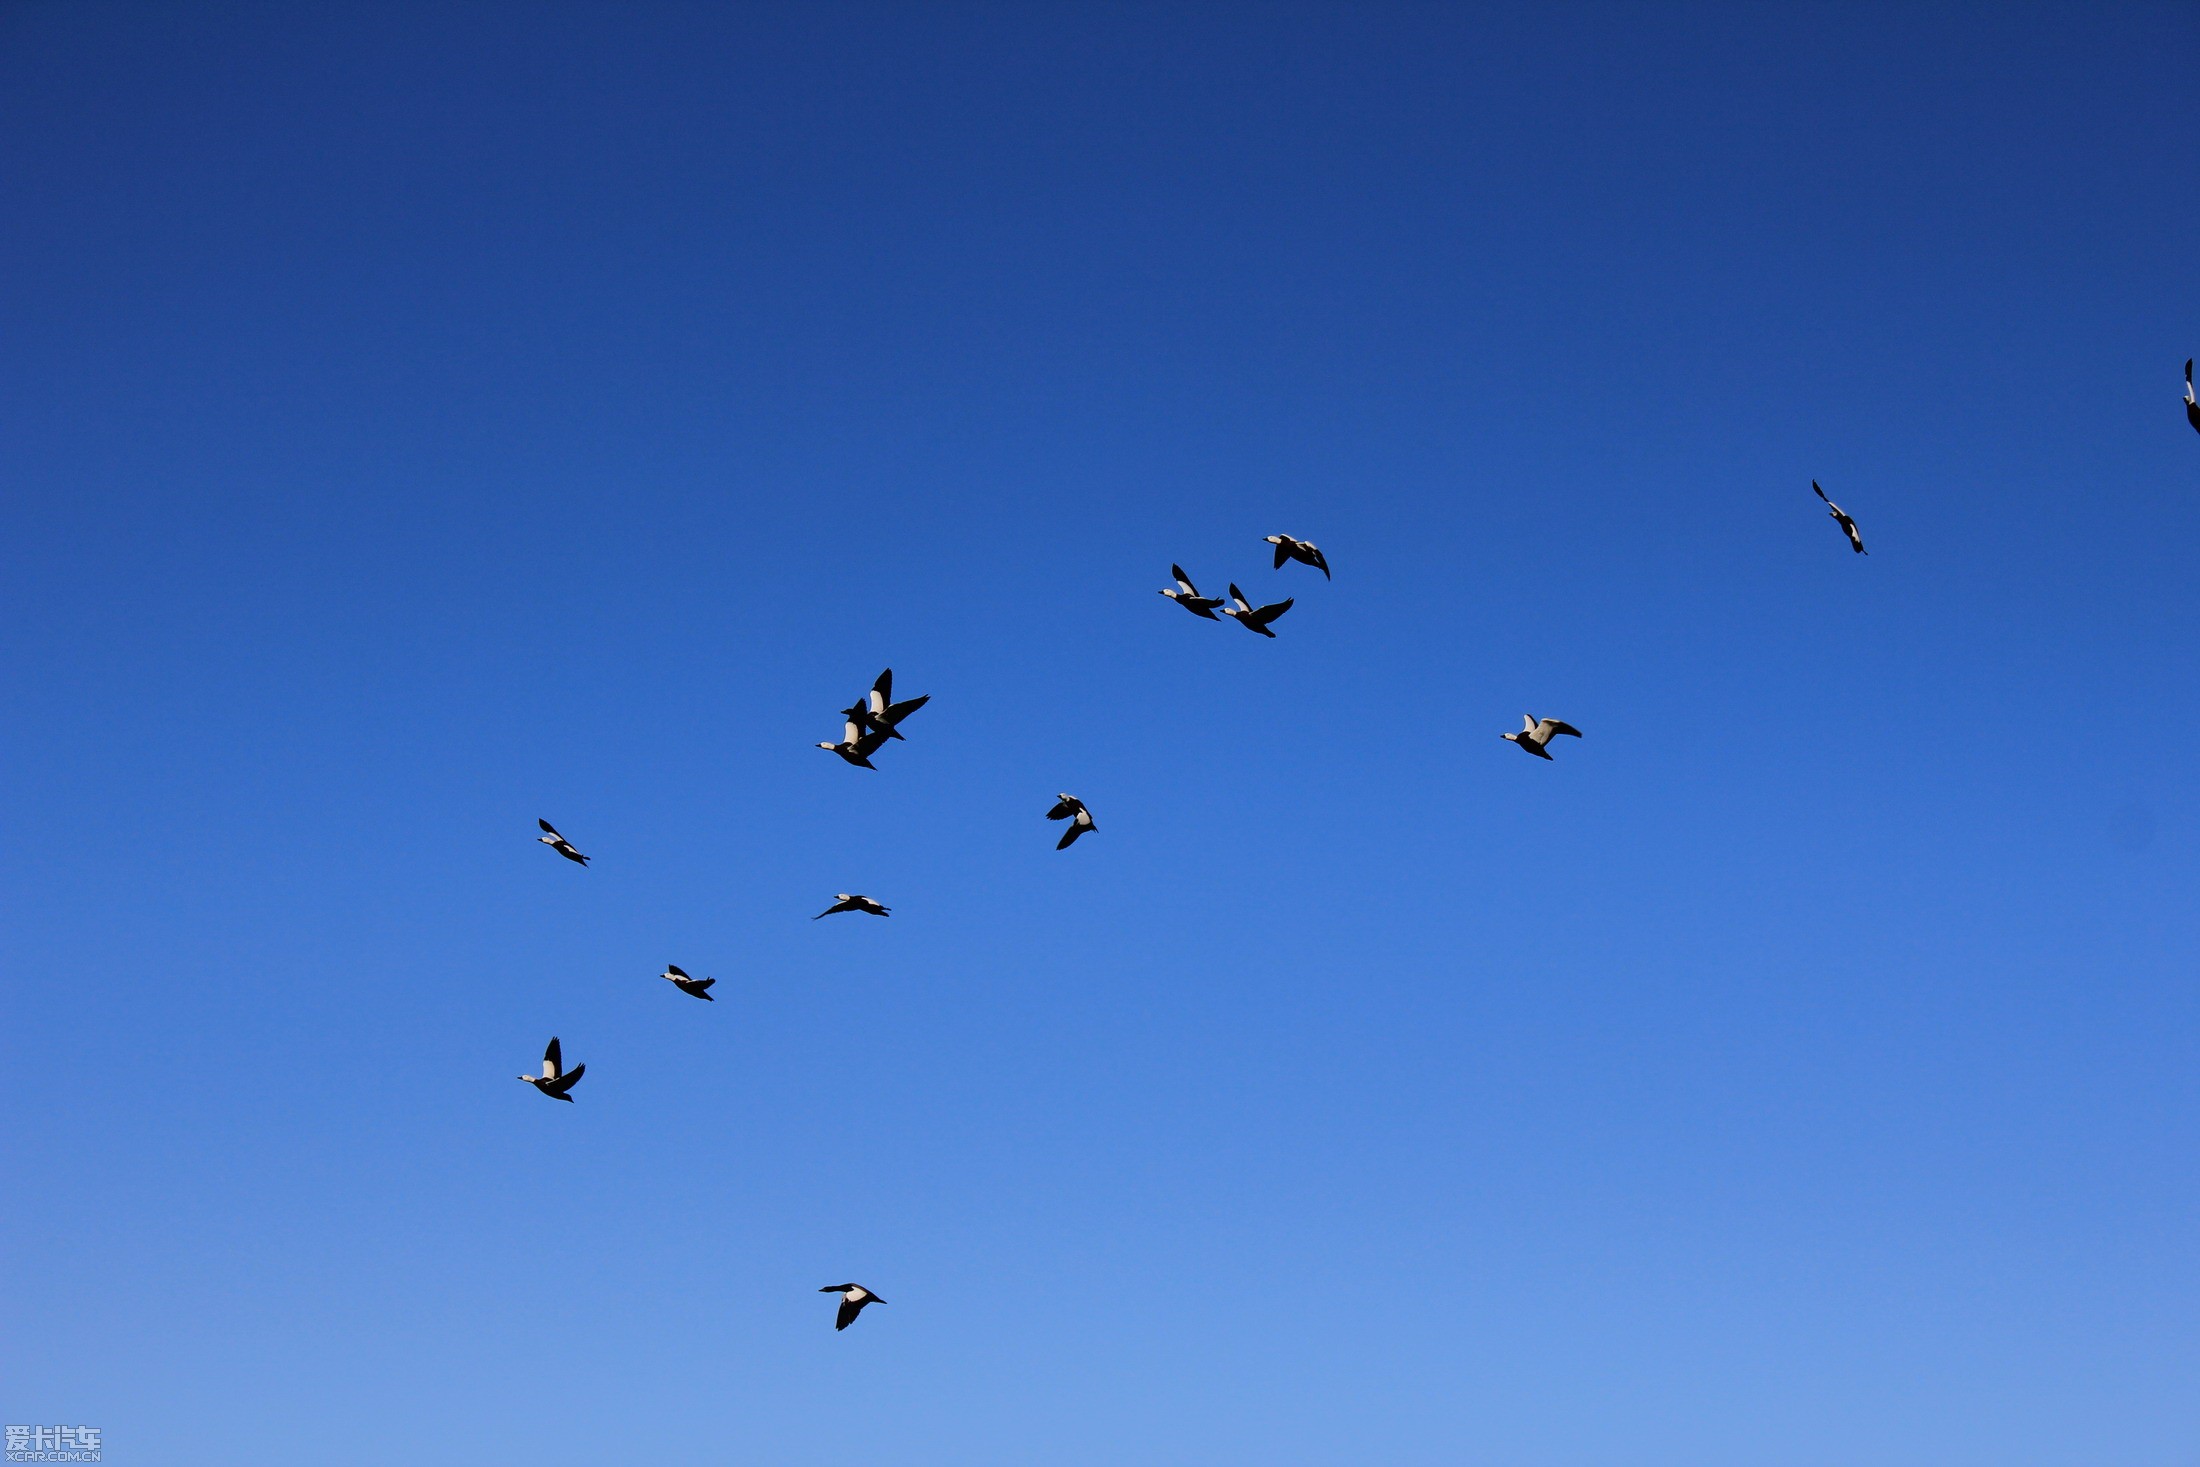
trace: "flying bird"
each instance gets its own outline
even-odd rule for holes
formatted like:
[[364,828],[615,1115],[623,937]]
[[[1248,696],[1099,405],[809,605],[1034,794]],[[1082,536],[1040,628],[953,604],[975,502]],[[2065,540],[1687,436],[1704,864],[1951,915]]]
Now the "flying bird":
[[1235,605],[1221,607],[1222,614],[1237,620],[1239,624],[1256,633],[1273,638],[1275,634],[1269,630],[1269,624],[1289,610],[1294,603],[1295,597],[1257,608],[1250,607],[1238,587],[1233,582],[1228,588]]
[[545,1051],[540,1075],[523,1075],[516,1077],[533,1085],[542,1093],[555,1099],[571,1102],[570,1090],[585,1074],[585,1064],[577,1065],[567,1072],[562,1069],[561,1047],[558,1038],[553,1036]]
[[1281,569],[1287,560],[1294,560],[1321,570],[1326,579],[1330,578],[1329,568],[1320,549],[1312,543],[1284,535],[1271,535],[1263,538],[1275,547],[1274,568]]
[[841,1295],[835,1325],[836,1331],[846,1329],[858,1316],[867,1305],[887,1302],[862,1286],[852,1283],[846,1283],[841,1285],[825,1286],[818,1292]]
[[1063,792],[1058,797],[1058,803],[1049,810],[1046,817],[1051,820],[1070,820],[1069,825],[1057,845],[1058,850],[1067,849],[1080,835],[1097,828],[1083,801]]
[[868,724],[872,729],[883,729],[886,737],[898,739],[903,738],[896,727],[902,720],[929,702],[929,694],[898,703],[892,701],[892,671],[889,667],[881,673],[869,695],[867,704]]
[[1532,715],[1524,715],[1524,729],[1517,733],[1503,733],[1502,737],[1535,756],[1548,760],[1553,757],[1547,752],[1547,746],[1552,738],[1557,735],[1582,736],[1580,731],[1569,724],[1555,719],[1536,720]]
[[856,894],[840,893],[835,904],[815,916],[812,920],[820,920],[823,916],[846,912],[862,912],[883,917],[890,915],[890,909],[867,896]]
[[1221,598],[1206,598],[1202,596],[1181,567],[1172,563],[1171,572],[1176,584],[1174,589],[1164,589],[1159,592],[1195,615],[1211,621],[1220,620],[1214,614],[1214,609],[1225,604]]
[[538,818],[538,825],[545,834],[537,838],[540,842],[551,847],[561,855],[574,862],[586,866],[590,858],[577,850],[546,820]]
[[840,743],[820,742],[815,747],[835,753],[853,766],[876,770],[869,757],[887,740],[890,731],[874,727],[867,731],[857,718],[849,716],[844,725],[844,738]]
[[1845,534],[1855,553],[1867,554],[1858,529],[1853,519],[1828,497],[1815,480],[1811,483],[1813,490],[1829,507],[1830,517],[1834,519]]
[[2189,358],[2185,366],[2185,402],[2188,421],[2196,432],[2200,432],[2200,399],[2196,399],[2193,380],[2194,361]]
[[668,964],[667,971],[661,977],[674,983],[682,992],[706,1001],[714,1001],[713,997],[707,990],[715,984],[715,978],[694,979],[676,964]]

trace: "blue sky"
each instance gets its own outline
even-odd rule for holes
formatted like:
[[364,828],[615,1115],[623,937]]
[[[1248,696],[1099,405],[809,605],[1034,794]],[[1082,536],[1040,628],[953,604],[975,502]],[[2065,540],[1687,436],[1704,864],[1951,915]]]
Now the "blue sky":
[[[1530,1464],[1541,1467],[2187,1463],[2200,1411],[2197,916],[2200,463],[2177,378],[2200,344],[2200,10],[2019,7],[44,5],[0,9],[5,849],[0,1417],[102,1426],[113,1463],[293,1463]],[[868,774],[812,749],[883,665],[932,702]],[[1164,604],[1169,563],[1295,606],[1268,642]],[[589,1071],[568,1108],[515,1084],[553,1032]],[[1582,727],[1547,765],[1498,741],[1525,711]],[[1088,800],[1101,830],[1061,855],[1042,813],[1061,789]],[[849,1278],[891,1301],[837,1336],[818,1286]],[[1337,576],[1267,566],[1272,532],[1320,542]],[[1859,519],[1872,555],[1853,557],[1808,491],[1813,477]],[[808,920],[843,889],[875,894],[895,915]],[[721,980],[708,1007],[654,978],[668,960]],[[595,858],[583,871],[532,842],[543,815]]]

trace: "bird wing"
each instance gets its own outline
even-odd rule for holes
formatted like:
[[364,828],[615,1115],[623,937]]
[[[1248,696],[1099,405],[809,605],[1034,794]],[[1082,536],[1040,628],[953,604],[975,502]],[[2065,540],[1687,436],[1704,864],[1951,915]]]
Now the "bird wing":
[[685,979],[689,976],[682,968],[675,964],[667,964],[667,973],[678,978]]
[[1316,547],[1308,546],[1308,551],[1310,563],[1321,570],[1327,579],[1331,578],[1329,568],[1321,551]]
[[543,1056],[545,1078],[556,1079],[562,1065],[562,1053],[559,1038],[551,1037]]
[[1562,721],[1553,719],[1544,719],[1538,727],[1539,736],[1545,740],[1556,735],[1570,735],[1578,738],[1583,736],[1578,729]]
[[889,726],[882,724],[867,732],[850,739],[859,757],[867,758],[881,747],[893,735]]
[[835,1326],[836,1330],[844,1330],[859,1314],[867,1301],[860,1300],[852,1301],[844,1297],[838,1308]]
[[585,1064],[578,1064],[569,1071],[564,1073],[544,1088],[554,1094],[563,1094],[571,1089],[585,1074]]
[[1816,494],[1831,507],[1835,507],[1829,497],[1824,492],[1822,488],[1817,481],[1813,480],[1811,486]]
[[1172,575],[1177,585],[1185,595],[1195,598],[1199,595],[1196,587],[1190,580],[1181,567],[1172,563],[1171,568]]
[[1248,612],[1252,609],[1235,583],[1230,583],[1228,587],[1229,594],[1239,611]]
[[1076,802],[1065,798],[1057,802],[1047,813],[1046,819],[1059,820],[1068,818],[1075,812]]
[[928,703],[930,695],[920,695],[919,697],[896,704],[892,704],[885,710],[884,719],[889,724],[897,723]]
[[538,818],[538,825],[540,829],[554,838],[560,840],[564,839],[547,820]]
[[1280,569],[1290,557],[1289,539],[1280,539],[1275,546],[1273,564],[1274,568]]
[[892,668],[886,668],[880,675],[874,684],[870,697],[871,706],[874,713],[882,712],[891,704],[892,680]]
[[707,990],[716,983],[715,977],[707,977],[699,980],[690,980],[693,987],[699,990]]
[[1257,626],[1265,626],[1288,611],[1295,602],[1295,598],[1288,598],[1281,602],[1264,606],[1251,613],[1249,619]]

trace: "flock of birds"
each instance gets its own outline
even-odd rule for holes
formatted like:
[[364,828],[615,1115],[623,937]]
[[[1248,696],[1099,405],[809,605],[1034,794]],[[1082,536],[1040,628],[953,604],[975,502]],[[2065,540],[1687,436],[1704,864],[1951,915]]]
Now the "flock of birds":
[[[883,670],[866,696],[842,711],[843,738],[816,745],[858,768],[876,770],[870,759],[890,742],[905,739],[899,725],[929,702],[929,694],[895,702],[892,669]],[[1196,616],[1213,622],[1227,616],[1251,632],[1274,639],[1272,625],[1291,609],[1296,598],[1254,607],[1234,582],[1228,586],[1228,599],[1204,597],[1181,566],[1171,564],[1174,585],[1158,592]],[[572,1104],[571,1090],[585,1074],[585,1064],[564,1068],[560,1039],[552,1036],[544,1052],[540,1073],[517,1077],[551,1098]],[[1557,736],[1583,737],[1579,729],[1562,720],[1523,715],[1523,729],[1500,736],[1534,757],[1551,760],[1550,742]],[[1061,792],[1045,818],[1068,823],[1055,848],[1061,851],[1097,827],[1083,800]],[[1264,537],[1274,549],[1274,569],[1295,562],[1320,570],[1326,580],[1332,577],[1326,558],[1314,543],[1281,534]],[[863,1285],[850,1282],[822,1287],[818,1292],[840,1295],[834,1329],[845,1330],[868,1305],[887,1302]],[[887,917],[891,909],[865,894],[837,893],[835,902],[811,920],[851,912]],[[1857,523],[1813,480],[1811,485],[1855,554],[1867,554]],[[713,977],[696,978],[670,963],[660,976],[691,997],[712,1002]],[[590,861],[546,820],[538,819],[540,841],[571,862],[586,866]],[[2188,423],[2200,433],[2200,398],[2195,395],[2192,359],[2185,364],[2185,407]]]

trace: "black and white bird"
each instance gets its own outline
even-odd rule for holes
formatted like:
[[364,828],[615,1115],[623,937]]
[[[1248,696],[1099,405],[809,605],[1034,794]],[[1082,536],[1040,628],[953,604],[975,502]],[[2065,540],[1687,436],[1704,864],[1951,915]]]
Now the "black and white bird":
[[541,1075],[523,1075],[516,1077],[533,1085],[542,1093],[555,1099],[571,1102],[570,1090],[585,1074],[585,1064],[576,1065],[569,1071],[563,1070],[560,1040],[552,1036],[544,1053]]
[[1221,598],[1206,598],[1202,596],[1181,567],[1172,563],[1171,572],[1176,584],[1174,589],[1164,589],[1159,592],[1195,615],[1211,621],[1219,620],[1213,610],[1225,604]]
[[1553,737],[1559,735],[1582,737],[1581,732],[1566,722],[1547,718],[1539,721],[1532,716],[1523,714],[1524,726],[1521,732],[1501,734],[1504,739],[1515,742],[1517,746],[1538,757],[1548,760],[1553,757],[1547,752],[1547,746]]
[[1070,823],[1058,843],[1057,850],[1066,849],[1081,835],[1097,828],[1083,801],[1066,793],[1060,793],[1056,804],[1046,813],[1049,820],[1068,820]]
[[1293,606],[1295,597],[1257,608],[1251,607],[1233,582],[1228,589],[1234,605],[1221,607],[1222,614],[1232,618],[1249,630],[1271,638],[1275,635],[1269,628],[1269,623],[1279,618]]
[[844,725],[844,739],[838,743],[821,742],[815,747],[835,753],[849,763],[862,768],[876,770],[869,757],[889,738],[889,731],[875,727],[867,728],[856,718],[850,715]]
[[538,825],[544,834],[537,838],[540,842],[551,847],[561,855],[574,862],[586,866],[590,858],[577,850],[546,820],[538,818]]
[[812,920],[820,920],[823,916],[846,912],[861,912],[884,917],[890,915],[890,909],[865,895],[840,893],[835,904],[815,916]]
[[929,694],[898,703],[892,701],[892,668],[881,672],[868,697],[868,726],[875,730],[883,730],[886,737],[898,739],[905,737],[897,731],[897,724],[929,702]]
[[1851,545],[1854,553],[1867,554],[1856,522],[1828,497],[1815,480],[1811,483],[1813,490],[1829,507],[1830,515],[1840,527]]
[[2196,432],[2200,432],[2200,398],[2196,398],[2193,377],[2194,362],[2189,358],[2185,366],[2185,402],[2188,421]]
[[708,991],[714,984],[716,979],[709,977],[694,979],[676,964],[668,964],[667,970],[659,976],[673,983],[683,992],[700,999],[715,1001]]
[[1271,535],[1263,538],[1275,547],[1274,568],[1281,569],[1288,560],[1294,560],[1321,570],[1327,580],[1330,576],[1330,570],[1320,549],[1312,543],[1284,535]]
[[840,1285],[822,1287],[819,1292],[841,1295],[835,1326],[836,1330],[845,1330],[858,1316],[865,1307],[871,1304],[887,1302],[864,1287],[853,1283],[845,1283]]

